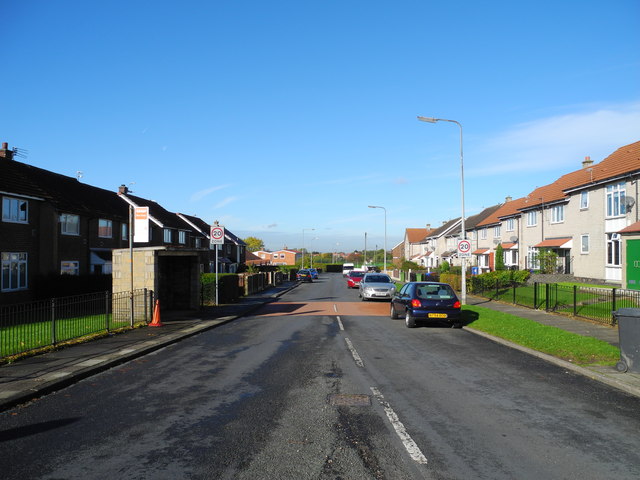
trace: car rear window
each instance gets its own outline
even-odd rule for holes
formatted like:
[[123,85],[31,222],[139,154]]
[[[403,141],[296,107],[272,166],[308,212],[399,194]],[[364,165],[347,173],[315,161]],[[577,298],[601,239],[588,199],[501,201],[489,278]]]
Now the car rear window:
[[455,297],[455,294],[449,285],[419,285],[416,289],[416,297],[422,299],[450,299]]
[[365,273],[366,272],[356,271],[351,271],[349,275],[352,277],[363,277]]

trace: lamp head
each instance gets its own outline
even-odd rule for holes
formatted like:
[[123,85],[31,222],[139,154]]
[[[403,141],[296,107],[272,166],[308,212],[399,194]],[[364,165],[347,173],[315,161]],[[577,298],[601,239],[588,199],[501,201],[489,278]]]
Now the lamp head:
[[431,117],[416,116],[419,121],[430,123],[435,123],[439,120],[438,119]]

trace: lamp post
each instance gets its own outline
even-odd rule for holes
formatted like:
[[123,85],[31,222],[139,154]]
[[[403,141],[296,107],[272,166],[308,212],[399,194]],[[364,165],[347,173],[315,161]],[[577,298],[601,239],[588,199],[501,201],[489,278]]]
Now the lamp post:
[[305,248],[304,246],[305,242],[304,241],[304,232],[307,231],[313,231],[316,229],[314,228],[303,228],[302,231],[302,254],[301,269],[304,268],[304,252]]
[[370,208],[376,208],[383,209],[384,211],[384,271],[386,274],[387,266],[387,217],[386,208],[381,206],[371,206],[371,205],[367,207]]
[[[461,182],[461,239],[466,241],[465,218],[464,184],[464,173],[463,150],[463,129],[461,124],[457,121],[449,119],[445,119],[428,117],[416,116],[419,121],[430,123],[435,123],[439,121],[443,121],[457,124],[460,129],[460,160]],[[466,257],[461,257],[462,278],[461,279],[461,303],[466,305]]]

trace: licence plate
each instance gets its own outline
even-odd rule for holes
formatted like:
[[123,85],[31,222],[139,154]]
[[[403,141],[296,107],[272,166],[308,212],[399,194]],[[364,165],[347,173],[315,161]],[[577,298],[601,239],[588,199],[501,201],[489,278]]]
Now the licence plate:
[[430,318],[447,318],[447,314],[439,313],[429,313],[428,316]]

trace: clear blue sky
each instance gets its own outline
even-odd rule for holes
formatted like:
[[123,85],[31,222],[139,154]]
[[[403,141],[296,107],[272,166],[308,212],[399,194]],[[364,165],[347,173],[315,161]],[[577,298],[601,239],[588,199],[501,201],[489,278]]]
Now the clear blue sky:
[[387,248],[401,242],[406,227],[434,226],[460,215],[460,171],[459,128],[454,124],[417,122],[416,115],[458,120],[464,127],[465,207],[469,216],[510,196],[517,198],[579,167],[586,155],[598,162],[621,146],[640,140],[640,0],[467,1],[289,0],[164,1],[0,0],[1,93],[0,140],[28,151],[27,163],[70,176],[83,171],[82,182],[116,191],[120,183],[129,185],[137,195],[158,201],[168,210],[197,215],[210,223],[217,220],[238,235],[262,237],[269,249],[302,247],[302,231],[306,228],[305,247],[325,251],[363,249],[366,231],[369,248],[383,246],[384,212],[367,205],[385,206],[387,213]]

